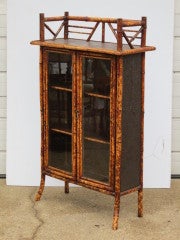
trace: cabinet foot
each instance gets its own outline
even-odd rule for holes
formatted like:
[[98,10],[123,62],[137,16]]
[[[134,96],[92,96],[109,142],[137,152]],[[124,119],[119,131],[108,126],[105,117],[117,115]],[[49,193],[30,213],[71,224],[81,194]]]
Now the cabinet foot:
[[35,201],[39,201],[42,195],[44,189],[45,183],[45,175],[41,175],[41,179],[40,186],[38,192],[37,192],[35,197]]
[[69,193],[69,182],[67,181],[65,181],[65,189],[64,189],[66,194]]
[[117,230],[118,228],[119,213],[120,207],[120,194],[116,194],[115,197],[114,210],[113,221],[112,228],[113,230]]
[[143,217],[143,191],[144,190],[140,189],[138,191],[138,217]]

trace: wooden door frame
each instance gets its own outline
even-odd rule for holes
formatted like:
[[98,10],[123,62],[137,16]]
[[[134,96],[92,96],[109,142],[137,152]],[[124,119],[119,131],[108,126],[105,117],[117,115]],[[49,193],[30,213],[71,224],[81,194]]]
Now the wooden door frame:
[[[115,137],[116,132],[115,119],[116,97],[116,58],[113,56],[104,54],[86,53],[81,52],[77,52],[76,64],[77,68],[77,111],[78,115],[77,122],[77,158],[77,180],[78,184],[83,185],[89,185],[90,188],[95,190],[100,189],[103,191],[112,192],[114,192],[115,185],[114,181],[115,173]],[[82,94],[83,90],[82,77],[83,73],[82,66],[82,61],[83,57],[89,57],[102,59],[106,59],[111,61],[111,65],[110,88],[110,120],[111,118],[110,125],[110,150],[109,173],[109,183],[107,184],[99,181],[86,178],[82,176],[82,171],[83,155],[82,157],[83,149],[83,120],[82,122],[83,114],[83,104],[82,100],[83,98]]]

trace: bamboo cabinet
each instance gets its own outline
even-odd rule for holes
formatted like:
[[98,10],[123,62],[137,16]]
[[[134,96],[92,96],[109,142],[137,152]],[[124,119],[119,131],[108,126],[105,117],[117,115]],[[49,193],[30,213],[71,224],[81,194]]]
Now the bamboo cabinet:
[[[138,192],[138,217],[143,215],[143,132],[144,94],[145,52],[155,50],[153,46],[146,46],[146,17],[139,20],[70,16],[67,11],[62,17],[46,17],[40,13],[40,40],[32,41],[31,44],[40,46],[40,91],[41,113],[41,182],[39,190],[36,196],[36,200],[40,200],[44,188],[46,175],[63,180],[65,184],[65,193],[69,193],[69,182],[114,196],[115,200],[114,204],[113,229],[118,229],[120,196],[136,191]],[[114,35],[115,42],[106,42],[107,29]],[[92,40],[95,32],[100,35],[100,41]],[[56,30],[49,24],[59,23]],[[52,38],[46,38],[47,31],[52,34]]]

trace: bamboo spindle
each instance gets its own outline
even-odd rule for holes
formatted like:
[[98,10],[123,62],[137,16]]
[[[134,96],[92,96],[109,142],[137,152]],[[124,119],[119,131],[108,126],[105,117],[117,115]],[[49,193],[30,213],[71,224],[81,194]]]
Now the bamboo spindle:
[[142,17],[142,27],[144,28],[142,28],[141,43],[141,47],[144,47],[146,44],[146,34],[147,22],[147,18],[146,17]]
[[45,38],[44,33],[44,13],[40,13],[39,17],[40,19],[40,41],[44,41]]
[[64,39],[68,39],[68,22],[69,12],[65,12],[64,15]]
[[102,41],[104,44],[105,40],[105,24],[106,23],[102,22]]
[[123,26],[122,21],[124,20],[120,19],[117,19],[117,51],[122,51],[122,24]]

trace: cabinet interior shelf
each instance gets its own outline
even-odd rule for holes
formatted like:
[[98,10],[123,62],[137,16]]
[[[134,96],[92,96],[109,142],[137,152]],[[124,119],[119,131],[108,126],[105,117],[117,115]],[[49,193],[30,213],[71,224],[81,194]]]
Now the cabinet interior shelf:
[[[84,136],[84,139],[87,140],[94,142],[96,142],[106,144],[110,144],[110,142],[103,139],[104,138],[99,138]],[[70,130],[66,129],[51,128],[51,131],[58,133],[60,133],[68,135],[70,135],[71,137],[72,133]]]
[[103,95],[98,93],[92,92],[85,92],[85,95],[88,96],[101,98],[106,99],[110,99],[110,96]]
[[106,141],[102,139],[89,137],[84,137],[85,140],[89,140],[89,141],[101,143],[106,144],[110,144],[109,141]]
[[70,88],[58,86],[53,86],[55,85],[51,86],[52,89],[64,91],[72,92],[72,89]]
[[[87,96],[96,97],[106,99],[110,99],[110,96],[105,95],[94,92],[85,92],[84,94]],[[64,87],[58,86],[53,86],[55,85],[51,86],[52,89],[64,91],[72,92],[72,89]]]
[[68,135],[72,135],[72,131],[71,133],[70,130],[66,129],[63,129],[51,128],[51,131],[59,133],[67,134]]

